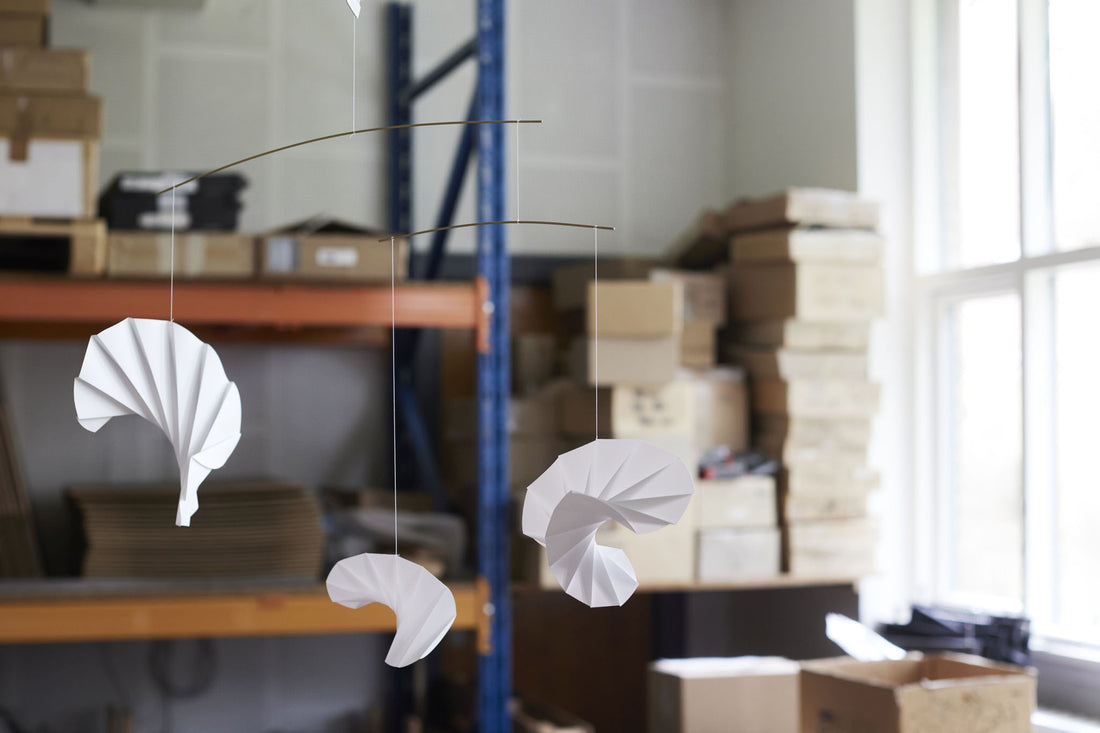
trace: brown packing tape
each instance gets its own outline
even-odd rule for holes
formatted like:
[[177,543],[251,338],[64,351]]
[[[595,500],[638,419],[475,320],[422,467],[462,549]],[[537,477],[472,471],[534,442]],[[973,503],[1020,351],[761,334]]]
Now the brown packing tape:
[[26,162],[28,158],[31,127],[29,108],[29,101],[25,98],[20,98],[16,104],[16,112],[15,125],[11,132],[9,152],[9,159],[14,162]]

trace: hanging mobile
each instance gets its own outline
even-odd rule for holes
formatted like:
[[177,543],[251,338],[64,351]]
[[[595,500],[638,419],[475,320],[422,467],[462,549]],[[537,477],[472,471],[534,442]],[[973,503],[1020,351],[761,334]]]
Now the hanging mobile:
[[[691,473],[676,455],[636,439],[599,439],[598,386],[594,441],[559,456],[546,472],[528,486],[523,506],[522,532],[545,547],[552,574],[567,594],[591,607],[620,606],[635,592],[639,582],[623,550],[597,545],[596,532],[604,523],[614,520],[640,535],[679,522],[695,490]],[[594,281],[589,293],[593,317],[593,383],[598,385],[598,232],[594,231]]]
[[175,190],[173,186],[169,308],[170,320],[128,318],[90,338],[80,373],[74,381],[74,402],[79,423],[94,433],[115,416],[138,415],[158,426],[171,441],[180,471],[181,489],[176,520],[177,526],[187,526],[198,507],[197,489],[210,472],[223,466],[240,440],[241,404],[237,386],[227,378],[216,351],[174,321]]
[[[453,624],[457,613],[456,604],[451,590],[423,567],[398,555],[396,404],[394,400],[393,425],[394,524],[394,551],[392,555],[380,553],[364,553],[341,560],[334,566],[325,583],[332,601],[353,609],[375,602],[388,606],[394,611],[397,624],[396,633],[385,660],[391,666],[404,667],[422,658],[432,651]],[[391,236],[391,340],[396,331],[394,241]],[[396,361],[391,349],[391,391],[396,398]]]

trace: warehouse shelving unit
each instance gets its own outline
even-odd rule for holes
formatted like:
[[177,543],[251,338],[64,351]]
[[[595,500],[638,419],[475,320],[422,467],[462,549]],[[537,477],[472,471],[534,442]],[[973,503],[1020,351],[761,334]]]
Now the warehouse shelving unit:
[[[478,413],[477,571],[491,589],[485,612],[492,616],[491,643],[479,656],[478,685],[478,729],[484,733],[504,733],[512,729],[508,706],[511,696],[511,600],[509,584],[509,445],[507,413],[510,390],[509,291],[511,276],[505,224],[477,229],[477,271],[487,290],[488,340],[478,351],[476,386]],[[463,44],[419,80],[413,80],[413,4],[394,2],[388,6],[389,44],[389,125],[413,123],[413,102],[468,59],[476,59],[478,80],[467,111],[468,120],[505,120],[505,0],[476,0],[476,36]],[[505,139],[502,125],[476,125],[463,128],[435,226],[451,226],[470,159],[477,153],[477,221],[505,221]],[[413,153],[410,129],[390,132],[390,231],[413,231]],[[439,477],[408,377],[399,380],[398,403],[424,482],[432,494],[440,496]],[[410,247],[409,276],[427,280],[438,278],[449,232],[436,231],[423,262],[418,268],[414,249]],[[414,358],[416,335],[395,344],[399,362],[407,371]]]

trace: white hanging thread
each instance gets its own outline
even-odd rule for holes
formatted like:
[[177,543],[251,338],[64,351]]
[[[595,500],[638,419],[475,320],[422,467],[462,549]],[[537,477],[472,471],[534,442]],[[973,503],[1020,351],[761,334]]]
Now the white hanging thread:
[[598,242],[598,227],[593,227],[594,236],[593,259],[594,270],[593,289],[593,347],[592,351],[594,388],[595,396],[595,440],[599,441],[599,390],[598,367]]
[[352,65],[352,86],[351,103],[352,107],[351,112],[351,123],[352,136],[354,136],[354,131],[356,128],[356,71],[357,63],[356,61],[357,47],[356,35],[357,31],[356,17],[353,16],[352,24],[353,28],[353,42]]
[[393,461],[394,521],[394,554],[398,555],[397,483],[398,479],[397,472],[397,444],[396,421],[396,326],[395,309],[395,238],[391,234],[391,380]]
[[520,127],[518,118],[514,123],[515,131],[515,221],[520,221],[520,187],[519,183],[520,179],[520,147],[519,143]]
[[174,322],[174,273],[175,259],[174,255],[175,243],[176,203],[176,189],[174,186],[171,193],[171,226],[170,244],[170,322]]

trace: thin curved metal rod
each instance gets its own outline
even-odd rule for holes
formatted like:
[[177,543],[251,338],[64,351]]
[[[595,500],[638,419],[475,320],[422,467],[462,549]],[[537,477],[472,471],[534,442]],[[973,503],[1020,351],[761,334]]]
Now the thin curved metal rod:
[[318,142],[365,133],[422,127],[491,124],[541,124],[542,120],[464,120],[462,121],[451,121],[411,123],[354,130],[318,137],[286,145],[247,157],[238,160],[197,175],[159,191],[158,195],[167,193],[182,186],[241,164],[276,153]]
[[[538,220],[499,220],[501,221],[480,222],[460,224],[418,231],[406,234],[392,235],[396,237],[411,238],[417,236],[436,232],[456,229],[506,224],[540,225],[614,231],[614,227],[588,224]],[[380,242],[389,241],[391,237],[387,236],[377,240]]]

